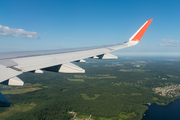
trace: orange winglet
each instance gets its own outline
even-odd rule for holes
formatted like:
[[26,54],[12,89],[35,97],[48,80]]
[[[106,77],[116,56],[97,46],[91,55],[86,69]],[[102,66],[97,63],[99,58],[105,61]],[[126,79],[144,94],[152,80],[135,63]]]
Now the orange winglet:
[[132,38],[129,39],[132,41],[140,41],[140,40],[145,32],[152,21],[154,19],[150,19],[147,21],[146,22],[134,35],[133,34]]

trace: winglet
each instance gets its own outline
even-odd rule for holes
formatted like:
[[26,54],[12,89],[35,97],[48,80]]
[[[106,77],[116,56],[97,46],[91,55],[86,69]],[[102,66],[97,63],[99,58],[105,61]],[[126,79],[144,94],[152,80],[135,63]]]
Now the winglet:
[[145,32],[152,21],[154,19],[150,19],[144,23],[141,27],[129,40],[131,41],[135,41],[139,42]]

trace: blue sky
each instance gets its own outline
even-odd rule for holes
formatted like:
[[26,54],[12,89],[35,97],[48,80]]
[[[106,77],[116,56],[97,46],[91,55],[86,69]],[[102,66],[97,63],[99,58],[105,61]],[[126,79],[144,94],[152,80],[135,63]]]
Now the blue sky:
[[[91,46],[104,45],[119,43],[122,43],[130,38],[147,19],[154,19],[142,38],[140,42],[136,46],[117,51],[113,54],[140,53],[146,54],[148,53],[171,54],[180,54],[180,47],[179,45],[180,39],[179,35],[180,31],[180,0],[0,0],[0,52],[23,51],[39,50],[54,49],[71,48]],[[11,33],[4,34],[2,30],[6,25],[6,29],[12,29]]]

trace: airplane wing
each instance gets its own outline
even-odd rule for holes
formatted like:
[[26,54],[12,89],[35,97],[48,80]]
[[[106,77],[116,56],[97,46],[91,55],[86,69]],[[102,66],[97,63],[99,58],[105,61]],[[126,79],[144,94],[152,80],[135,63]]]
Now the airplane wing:
[[88,58],[105,59],[117,59],[117,56],[115,56],[109,53],[110,52],[136,45],[140,40],[143,35],[150,24],[152,20],[153,19],[150,19],[144,23],[139,29],[129,40],[125,42],[120,44],[101,46],[83,48],[73,49],[54,50],[48,51],[24,52],[14,53],[1,53],[0,56],[0,84],[16,86],[23,86],[24,82],[17,77],[15,77],[25,72],[31,72],[29,71],[36,73],[43,73],[43,70],[65,73],[83,73],[86,71],[85,70],[71,63],[72,62],[76,61],[77,62],[86,62],[82,59]]
[[136,45],[140,40],[143,35],[150,24],[152,20],[153,19],[150,19],[144,23],[139,29],[129,40],[125,42],[120,44],[101,46],[83,48],[73,49],[54,50],[48,51],[24,52],[14,53],[1,53],[0,56],[0,82],[1,84],[17,86],[21,86],[25,83],[17,77],[16,76],[21,74],[24,72],[28,72],[30,71],[36,73],[43,73],[43,70],[58,72],[65,73],[83,73],[86,71],[85,70],[71,63],[72,62],[76,61],[77,62],[86,62],[82,59],[88,58],[107,59],[117,59],[117,56],[115,56],[109,53],[110,52]]

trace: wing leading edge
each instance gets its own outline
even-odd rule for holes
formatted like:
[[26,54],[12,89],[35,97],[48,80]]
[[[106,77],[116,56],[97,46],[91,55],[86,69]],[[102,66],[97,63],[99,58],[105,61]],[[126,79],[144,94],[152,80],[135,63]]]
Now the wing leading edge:
[[72,62],[86,62],[82,59],[88,58],[107,59],[118,59],[116,58],[118,57],[108,53],[110,52],[128,47],[136,45],[140,40],[145,32],[152,21],[152,19],[149,19],[149,20],[145,22],[131,38],[127,41],[123,43],[114,45],[110,45],[93,47],[82,48],[76,49],[58,50],[46,51],[28,52],[14,53],[0,54],[0,82],[1,84],[17,86],[21,86],[25,83],[18,78],[16,76],[25,72],[43,73],[43,70],[66,73],[83,73],[86,71],[85,70],[71,63]]

